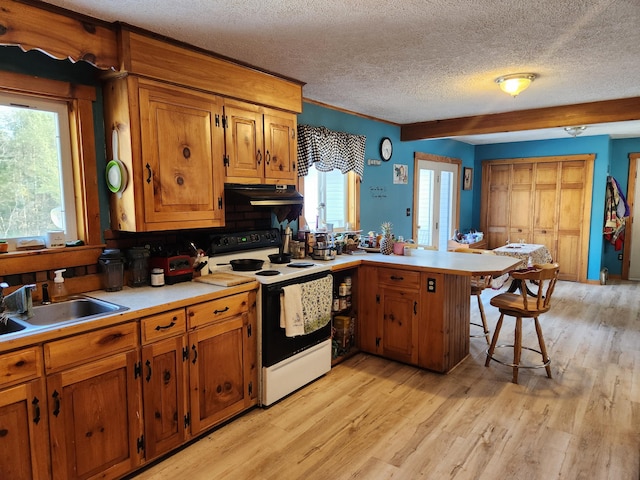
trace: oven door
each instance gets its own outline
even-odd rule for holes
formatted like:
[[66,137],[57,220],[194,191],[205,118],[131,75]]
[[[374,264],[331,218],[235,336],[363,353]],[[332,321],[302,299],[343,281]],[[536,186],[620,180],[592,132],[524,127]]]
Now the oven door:
[[309,334],[293,337],[286,337],[284,329],[280,327],[280,295],[284,286],[303,283],[325,277],[330,274],[329,270],[267,285],[262,285],[262,316],[261,320],[262,338],[262,367],[270,367],[281,361],[291,357],[304,350],[320,343],[331,337],[331,321],[325,326]]

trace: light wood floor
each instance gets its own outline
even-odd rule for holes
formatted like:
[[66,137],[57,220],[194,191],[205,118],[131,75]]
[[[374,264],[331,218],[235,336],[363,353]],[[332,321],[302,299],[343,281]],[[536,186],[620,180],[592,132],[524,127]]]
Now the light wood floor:
[[[606,479],[619,480],[640,479],[640,284],[615,281],[605,286],[558,282],[550,313],[540,318],[555,378],[547,379],[544,370],[520,370],[520,385],[511,384],[511,369],[493,362],[489,368],[484,367],[486,344],[483,338],[471,338],[471,355],[449,375],[440,375],[361,353],[333,369],[329,374],[268,409],[255,409],[135,477],[139,480],[262,479],[284,480],[373,479]],[[485,291],[483,297],[491,329],[497,320],[497,311],[487,303],[494,291]],[[536,346],[535,333],[529,321],[524,320],[523,343]],[[502,330],[506,341],[514,323],[506,320]],[[472,317],[477,311],[477,304],[471,303]]]

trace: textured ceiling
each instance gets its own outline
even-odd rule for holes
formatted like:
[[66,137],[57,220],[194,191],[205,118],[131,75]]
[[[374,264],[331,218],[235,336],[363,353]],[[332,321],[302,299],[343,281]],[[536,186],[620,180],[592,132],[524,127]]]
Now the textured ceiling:
[[[52,4],[108,21],[123,21],[304,82],[304,98],[398,124],[640,96],[640,0],[395,0],[226,0],[138,0],[116,1],[92,0],[46,0]],[[500,75],[529,71],[539,75],[530,88],[515,99],[501,92],[493,80]],[[637,122],[622,124],[630,136],[640,136]],[[512,140],[514,133],[500,136]],[[547,132],[564,136],[564,132]],[[482,143],[469,137],[471,143]]]

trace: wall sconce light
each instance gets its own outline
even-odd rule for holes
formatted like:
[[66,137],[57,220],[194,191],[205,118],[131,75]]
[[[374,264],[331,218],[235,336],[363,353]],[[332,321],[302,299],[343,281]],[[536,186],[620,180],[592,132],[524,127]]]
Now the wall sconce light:
[[502,76],[495,79],[496,82],[504,92],[515,97],[527,88],[528,88],[532,81],[537,77],[536,74],[530,73],[521,73],[519,74],[514,74]]
[[587,127],[585,126],[573,126],[569,127],[564,127],[564,130],[570,135],[574,137],[578,136],[579,135],[585,131]]

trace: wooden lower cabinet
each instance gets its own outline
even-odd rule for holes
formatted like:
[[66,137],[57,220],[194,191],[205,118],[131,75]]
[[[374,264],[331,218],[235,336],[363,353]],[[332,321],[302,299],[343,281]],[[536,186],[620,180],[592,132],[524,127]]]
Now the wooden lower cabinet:
[[126,323],[45,343],[0,355],[0,463],[0,479],[22,480],[55,479],[119,479],[146,463],[180,446],[190,439],[257,404],[257,341],[256,290],[165,312]]
[[150,460],[159,456],[182,444],[187,438],[188,427],[187,398],[188,389],[187,360],[184,354],[187,350],[185,334],[175,337],[155,342],[142,348],[143,391],[145,446],[145,459]]
[[[189,369],[191,434],[195,435],[214,425],[230,418],[257,403],[257,372],[256,311],[255,292],[250,292],[190,307],[187,314],[190,324],[201,325],[189,333]],[[239,303],[245,307],[239,314],[234,308]]]
[[117,354],[51,375],[47,379],[47,388],[49,401],[53,479],[78,479],[117,478],[132,470],[141,463],[143,451],[141,443],[140,384],[135,372],[138,354],[137,350],[133,349],[127,352]]
[[188,438],[188,364],[185,309],[183,308],[140,319],[142,345],[142,386],[145,450],[145,460],[151,460],[181,445]]
[[398,269],[362,266],[360,274],[367,282],[359,288],[360,302],[358,321],[358,341],[361,350],[388,358],[442,373],[448,372],[469,354],[469,314],[470,278],[465,276],[449,275]]
[[411,271],[386,268],[365,267],[362,278],[368,279],[364,290],[361,294],[363,302],[360,343],[361,349],[392,359],[412,364],[417,364],[418,358],[418,321],[421,317],[420,280],[420,273]]
[[37,480],[50,478],[50,463],[46,398],[43,379],[38,379],[0,390],[0,478],[15,480]]

